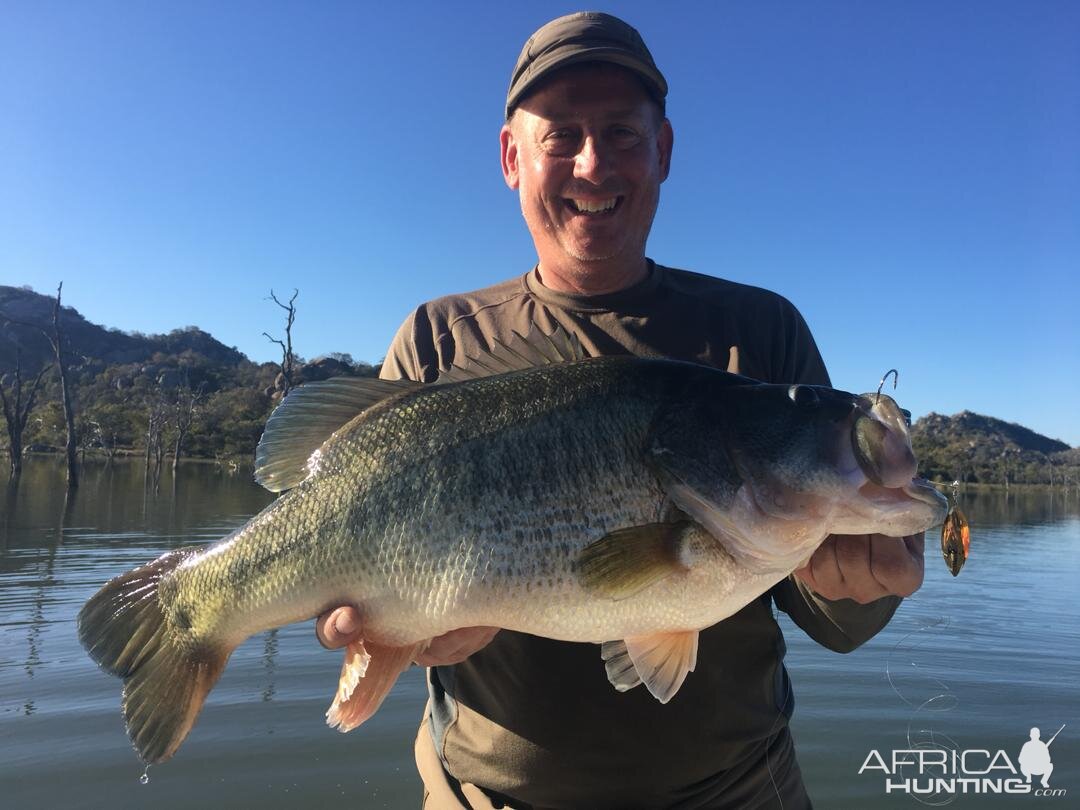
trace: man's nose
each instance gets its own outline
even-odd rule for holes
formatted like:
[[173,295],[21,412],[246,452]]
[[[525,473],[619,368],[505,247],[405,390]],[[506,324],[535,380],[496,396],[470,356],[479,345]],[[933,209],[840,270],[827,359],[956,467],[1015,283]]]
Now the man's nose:
[[583,139],[581,148],[576,157],[574,176],[589,181],[595,184],[603,182],[611,173],[610,151],[598,137],[590,135]]

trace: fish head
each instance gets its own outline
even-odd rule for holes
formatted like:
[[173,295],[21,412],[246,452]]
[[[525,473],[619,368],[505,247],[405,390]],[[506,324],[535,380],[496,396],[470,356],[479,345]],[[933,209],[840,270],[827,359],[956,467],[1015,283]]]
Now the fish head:
[[733,396],[717,396],[712,417],[721,425],[728,458],[737,471],[739,487],[726,515],[736,535],[753,539],[756,557],[806,558],[828,534],[882,534],[898,537],[922,532],[944,520],[948,502],[929,483],[916,478],[917,467],[906,416],[890,396],[873,394],[856,395],[820,385],[761,385],[744,387]]

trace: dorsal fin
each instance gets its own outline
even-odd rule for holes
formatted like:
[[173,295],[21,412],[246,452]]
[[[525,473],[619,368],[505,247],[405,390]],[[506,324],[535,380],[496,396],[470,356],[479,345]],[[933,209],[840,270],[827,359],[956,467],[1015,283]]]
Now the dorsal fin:
[[311,473],[309,460],[330,436],[367,408],[393,395],[420,387],[422,383],[406,380],[392,381],[373,378],[338,377],[323,381],[308,383],[291,391],[269,417],[256,451],[255,480],[268,490],[278,492],[295,487]]
[[532,324],[527,336],[522,336],[514,330],[508,343],[493,338],[491,351],[475,356],[466,356],[463,362],[454,364],[451,368],[440,374],[437,383],[442,384],[463,381],[546,365],[583,360],[587,356],[578,337],[568,332],[558,323],[550,334],[544,334],[536,324]]

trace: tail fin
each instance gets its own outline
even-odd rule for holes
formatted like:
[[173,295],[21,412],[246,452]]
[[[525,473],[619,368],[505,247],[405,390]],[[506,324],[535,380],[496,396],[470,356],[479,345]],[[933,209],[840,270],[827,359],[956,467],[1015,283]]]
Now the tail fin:
[[193,648],[179,643],[165,617],[158,591],[160,582],[197,549],[185,548],[164,554],[156,560],[113,579],[88,601],[78,616],[79,639],[91,657],[105,670],[124,679],[123,710],[129,736],[140,758],[147,763],[161,762],[172,756],[191,729],[207,695],[224,668],[232,650],[211,647]]

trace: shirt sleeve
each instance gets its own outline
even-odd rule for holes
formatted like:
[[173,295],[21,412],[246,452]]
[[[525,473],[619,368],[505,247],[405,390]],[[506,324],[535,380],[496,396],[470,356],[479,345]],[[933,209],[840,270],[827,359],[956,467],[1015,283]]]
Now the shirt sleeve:
[[[829,600],[815,593],[793,574],[772,589],[773,601],[809,636],[820,644],[836,652],[850,652],[877,634],[889,621],[902,601],[900,597],[885,597],[863,606],[851,599]],[[777,359],[774,368],[782,369],[780,379],[786,382],[822,385],[831,385],[829,375],[809,328],[796,308],[785,300],[782,318],[785,339],[783,356]]]
[[379,374],[380,378],[390,380],[408,379],[423,382],[432,382],[439,377],[439,354],[435,347],[437,342],[430,318],[425,307],[421,306],[408,316],[399,328],[388,350]]
[[780,344],[781,356],[775,359],[773,367],[778,370],[775,382],[830,386],[831,382],[828,372],[812,334],[801,313],[786,299],[781,298],[781,320],[784,339]]
[[793,622],[818,643],[836,652],[845,653],[852,651],[877,634],[890,620],[902,601],[900,597],[888,596],[864,605],[849,599],[829,600],[815,593],[802,581],[792,575],[773,588],[772,594],[777,606],[789,615]]

